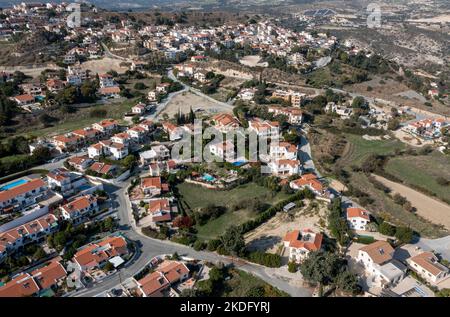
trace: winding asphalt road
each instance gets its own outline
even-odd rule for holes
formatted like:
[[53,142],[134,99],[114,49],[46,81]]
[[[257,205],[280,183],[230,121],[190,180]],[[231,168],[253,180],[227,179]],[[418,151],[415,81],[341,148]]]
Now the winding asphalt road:
[[129,180],[118,184],[118,186],[105,184],[105,189],[110,195],[115,204],[114,208],[118,210],[119,218],[120,232],[133,241],[139,241],[140,247],[137,256],[129,263],[118,272],[105,278],[99,283],[95,283],[91,288],[83,289],[70,295],[76,297],[90,297],[98,295],[115,287],[128,278],[132,277],[138,272],[154,257],[163,254],[172,254],[176,252],[180,255],[201,260],[217,263],[233,264],[241,270],[251,273],[272,285],[295,297],[308,297],[312,295],[312,290],[308,288],[304,288],[291,285],[288,280],[277,273],[277,269],[268,268],[263,266],[228,257],[222,256],[215,253],[203,251],[196,251],[189,247],[168,241],[164,241],[150,238],[141,234],[135,226],[131,213],[130,203],[126,195],[126,190],[130,183]]

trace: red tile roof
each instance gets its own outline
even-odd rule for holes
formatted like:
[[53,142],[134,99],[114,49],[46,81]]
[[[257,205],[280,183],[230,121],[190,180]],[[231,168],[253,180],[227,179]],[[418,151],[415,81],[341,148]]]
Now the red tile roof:
[[367,220],[371,220],[370,219],[369,213],[365,210],[360,208],[354,207],[350,207],[352,208],[347,208],[347,218],[354,218],[359,217]]
[[36,189],[46,186],[46,183],[41,179],[34,179],[25,183],[4,191],[0,191],[0,202],[4,202],[9,200],[20,195],[22,195]]
[[289,242],[289,247],[298,248],[303,248],[309,251],[315,251],[320,249],[322,243],[323,235],[319,233],[315,233],[308,229],[302,230],[304,231],[296,230],[287,233],[283,239],[285,242]]

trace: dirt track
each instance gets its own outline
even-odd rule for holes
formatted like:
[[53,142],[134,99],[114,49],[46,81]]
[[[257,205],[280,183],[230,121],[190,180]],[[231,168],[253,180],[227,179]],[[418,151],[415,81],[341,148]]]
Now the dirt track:
[[450,206],[444,203],[419,192],[406,186],[389,180],[380,176],[372,174],[374,177],[388,187],[395,193],[397,193],[405,197],[417,210],[417,214],[430,221],[436,224],[443,225],[445,228],[450,230]]

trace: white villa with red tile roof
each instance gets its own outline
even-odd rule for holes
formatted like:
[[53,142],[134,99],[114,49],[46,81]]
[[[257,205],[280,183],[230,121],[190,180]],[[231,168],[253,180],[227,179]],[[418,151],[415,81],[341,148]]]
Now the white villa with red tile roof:
[[141,279],[137,281],[138,288],[138,292],[141,297],[163,297],[170,287],[176,283],[185,281],[189,276],[190,271],[189,270],[184,263],[175,261],[168,261],[166,260],[157,267],[154,272],[150,273]]
[[280,142],[277,144],[270,144],[270,157],[273,159],[288,159],[293,160],[297,158],[297,146],[293,144],[286,142]]
[[82,271],[103,267],[108,261],[117,256],[123,256],[129,253],[127,246],[127,241],[123,237],[119,236],[109,236],[97,242],[90,243],[79,249],[76,253],[73,258],[73,262],[77,264]]
[[88,218],[91,214],[99,211],[99,206],[95,197],[91,195],[86,195],[74,199],[61,207],[61,215],[65,220],[69,220],[75,223],[79,223]]
[[214,127],[219,131],[223,133],[226,133],[234,130],[238,128],[239,128],[239,122],[236,118],[229,114],[223,113],[222,114],[218,114],[213,116],[211,120],[214,124]]
[[227,162],[233,162],[235,161],[235,157],[234,144],[231,142],[227,140],[227,141],[216,143],[210,144],[208,145],[210,153],[219,158],[226,161]]
[[54,214],[48,214],[2,233],[0,233],[0,262],[8,254],[13,252],[26,244],[36,241],[41,240],[48,235],[54,232],[58,225],[57,218]]
[[349,207],[351,208],[347,208],[346,215],[347,221],[351,229],[356,230],[367,230],[367,226],[370,221],[370,214],[366,210],[356,207]]
[[68,160],[68,164],[74,168],[80,171],[84,171],[93,163],[92,159],[87,156],[77,156],[73,157]]
[[289,249],[289,260],[299,263],[303,261],[308,255],[312,251],[316,251],[320,249],[322,245],[323,235],[319,233],[316,233],[309,229],[303,230],[296,230],[288,232],[283,239],[284,247]]
[[118,127],[119,126],[117,121],[113,119],[106,119],[104,120],[100,121],[102,122],[94,123],[92,126],[93,128],[98,130],[105,134],[112,134],[112,132],[116,130]]
[[162,183],[161,178],[162,177],[150,177],[148,178],[143,178],[142,177],[140,186],[142,190],[145,195],[154,196],[160,195],[162,193],[168,191],[168,184],[164,183]]
[[158,199],[149,201],[149,205],[148,210],[152,217],[152,222],[155,224],[171,222],[172,220],[171,205],[169,199],[165,198],[163,199]]
[[324,188],[323,184],[319,181],[316,175],[311,173],[308,173],[301,176],[297,179],[293,180],[289,183],[289,186],[293,189],[298,190],[306,188],[308,188],[316,194],[321,196],[324,192]]
[[268,167],[273,175],[280,176],[290,176],[301,173],[300,172],[300,160],[280,159],[278,160],[272,160],[272,161],[268,163]]
[[273,122],[268,121],[259,119],[260,118],[255,118],[253,119],[248,121],[249,126],[248,130],[252,132],[252,131],[256,133],[259,137],[276,138],[279,136],[279,126],[278,122],[273,121]]
[[288,118],[288,122],[292,124],[299,124],[302,122],[303,114],[302,110],[298,109],[299,108],[288,107],[284,107],[270,106],[268,110],[270,114],[271,113],[272,113],[276,116],[277,115],[284,115]]
[[164,131],[166,131],[169,135],[169,140],[172,141],[178,140],[182,138],[183,136],[183,132],[184,130],[180,127],[173,124],[169,122],[163,122],[162,126],[163,126]]
[[28,180],[24,183],[16,186],[12,188],[6,190],[0,191],[0,214],[4,212],[26,208],[26,207],[36,203],[41,199],[39,198],[46,196],[48,192],[48,188],[47,183],[40,179],[31,179],[33,180]]
[[406,260],[410,268],[431,284],[435,285],[441,282],[449,277],[449,269],[445,266],[441,264],[436,256],[431,252],[423,252]]
[[393,258],[394,250],[388,242],[379,240],[363,247],[358,250],[358,254],[356,260],[359,263],[364,267],[365,271],[371,278],[371,282],[373,286],[384,287],[394,284],[402,280],[406,272],[406,267],[402,264]]

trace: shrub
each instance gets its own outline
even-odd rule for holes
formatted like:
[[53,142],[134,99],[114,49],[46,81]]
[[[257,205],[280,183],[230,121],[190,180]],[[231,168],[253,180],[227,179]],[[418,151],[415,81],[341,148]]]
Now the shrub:
[[384,222],[379,225],[379,229],[378,231],[382,234],[390,236],[393,236],[396,232],[395,227],[386,222]]
[[288,264],[288,271],[291,273],[296,273],[298,269],[298,264],[292,261],[291,260]]
[[222,246],[221,245],[221,241],[218,239],[214,239],[209,241],[208,240],[207,246],[207,250],[210,251],[216,251],[218,247]]
[[402,243],[409,243],[412,241],[413,235],[413,231],[411,228],[407,227],[398,227],[395,232],[395,237]]
[[261,251],[256,251],[251,253],[250,253],[247,258],[252,262],[260,264],[265,266],[274,268],[276,267],[280,267],[281,265],[281,258],[279,255],[275,254],[266,253]]
[[195,241],[195,242],[193,246],[194,250],[199,251],[203,250],[204,248],[205,250],[206,245],[205,243],[199,240]]

